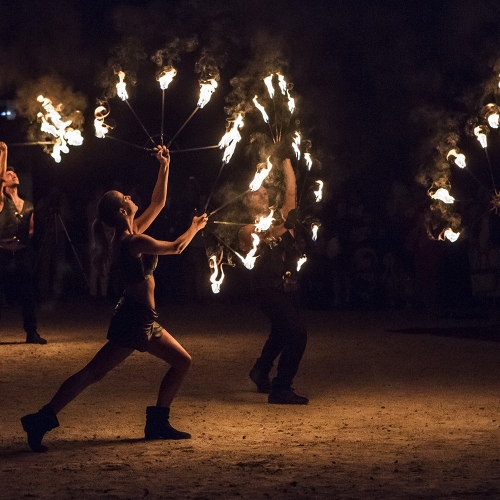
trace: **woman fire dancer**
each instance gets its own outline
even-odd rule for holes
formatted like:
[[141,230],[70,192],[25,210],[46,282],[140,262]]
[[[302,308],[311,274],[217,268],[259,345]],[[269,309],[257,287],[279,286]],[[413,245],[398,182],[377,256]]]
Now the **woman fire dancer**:
[[[300,296],[297,277],[297,260],[298,256],[293,228],[297,217],[296,200],[296,179],[291,162],[288,158],[283,161],[283,171],[285,183],[283,201],[277,223],[266,232],[257,234],[261,240],[258,258],[252,275],[255,295],[261,310],[271,322],[271,330],[259,357],[250,372],[250,378],[256,384],[258,392],[269,393],[268,402],[272,404],[308,404],[308,399],[295,393],[292,384],[305,350],[307,339],[307,331],[301,319],[299,310]],[[259,216],[269,216],[269,194],[263,185],[259,190],[247,194],[242,201],[251,216],[255,221]],[[254,223],[242,227],[239,232],[239,247],[245,253],[253,248]],[[274,362],[279,357],[276,376],[271,381],[269,377]]]
[[[60,387],[50,402],[37,412],[20,418],[22,425],[27,434],[28,445],[34,452],[44,452],[47,448],[41,443],[45,433],[59,425],[57,414],[87,387],[100,380],[111,370],[120,364],[136,350],[149,353],[165,361],[170,365],[160,385],[156,406],[148,406],[146,410],[145,439],[186,439],[191,437],[189,433],[176,430],[169,423],[170,406],[191,364],[191,358],[187,351],[156,321],[157,317],[154,294],[155,282],[153,277],[158,255],[180,254],[199,230],[206,226],[207,215],[194,217],[188,230],[173,242],[157,240],[143,233],[151,224],[165,205],[170,161],[169,150],[160,145],[157,149],[157,156],[160,166],[157,180],[152,195],[150,204],[142,214],[136,218],[137,206],[130,197],[116,191],[107,191],[98,203],[98,217],[94,224],[94,236],[102,245],[102,256],[94,264],[102,267],[108,254],[111,258],[111,266],[119,275],[124,287],[123,293],[115,309],[107,334],[108,341],[85,367],[67,379]],[[104,238],[103,223],[114,229],[110,250]]]

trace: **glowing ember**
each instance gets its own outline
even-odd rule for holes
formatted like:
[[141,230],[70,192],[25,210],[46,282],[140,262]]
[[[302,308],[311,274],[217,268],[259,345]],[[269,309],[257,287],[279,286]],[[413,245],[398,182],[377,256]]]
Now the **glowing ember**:
[[445,238],[452,242],[455,242],[458,238],[460,234],[459,232],[455,232],[450,229],[450,228],[446,228],[443,233],[444,237]]
[[274,211],[275,210],[271,209],[269,215],[264,217],[265,216],[260,216],[258,220],[256,221],[255,226],[256,231],[260,232],[267,231],[271,226],[274,219],[273,214],[274,216]]
[[56,138],[51,155],[58,164],[61,160],[61,153],[69,153],[68,144],[74,146],[80,146],[83,142],[83,138],[80,131],[69,127],[73,120],[63,120],[59,112],[63,105],[59,105],[56,109],[52,104],[52,101],[40,94],[36,100],[41,103],[46,113],[39,112],[37,116],[41,124],[41,131],[50,134]]
[[216,79],[211,79],[204,83],[200,83],[200,96],[197,105],[199,108],[203,108],[209,101],[213,93],[218,85]]
[[324,183],[320,180],[315,181],[318,185],[318,190],[314,191],[315,196],[316,198],[316,202],[320,202],[322,199],[322,191]]
[[312,239],[313,241],[317,241],[318,232],[320,225],[319,223],[313,223],[311,227],[312,235]]
[[478,126],[474,128],[474,133],[483,148],[487,148],[487,134],[486,136],[487,131],[486,127],[482,126]]
[[293,141],[292,146],[295,152],[298,161],[299,160],[300,160],[301,155],[300,148],[301,141],[301,137],[299,132],[296,132]]
[[304,153],[304,157],[306,164],[307,167],[310,172],[312,165],[312,159],[310,153]]
[[454,156],[456,160],[454,160],[456,165],[461,168],[465,168],[466,166],[466,159],[464,154],[460,153],[455,149],[451,149],[453,150],[450,150],[446,157],[448,161],[450,156]]
[[249,186],[249,189],[254,192],[261,188],[262,183],[268,175],[272,168],[272,164],[270,161],[270,157],[268,157],[266,164],[261,163],[257,165],[257,171],[254,177]]
[[94,114],[94,118],[95,136],[99,138],[104,138],[107,133],[112,127],[104,123],[105,118],[110,114],[109,110],[105,106],[101,105],[95,109]]
[[439,188],[434,194],[430,194],[431,198],[439,200],[447,204],[451,204],[454,203],[455,198],[450,195],[448,190],[444,188]]
[[489,115],[487,119],[489,124],[491,128],[495,128],[495,129],[499,128],[499,117],[498,113],[493,113]]
[[251,234],[253,241],[253,247],[249,252],[246,257],[242,257],[242,256],[238,254],[238,255],[242,261],[243,265],[250,270],[254,268],[255,262],[257,258],[255,255],[257,249],[260,242],[260,238],[254,233]]
[[269,76],[263,79],[264,82],[266,86],[271,99],[273,99],[274,95],[274,88],[272,82],[273,74],[270,74]]
[[223,158],[223,162],[227,164],[230,160],[234,152],[237,143],[241,140],[241,136],[238,130],[243,127],[243,117],[240,113],[234,121],[232,127],[222,138],[218,145],[220,149],[225,148]]
[[160,74],[158,75],[157,80],[159,82],[161,90],[166,90],[173,79],[176,75],[178,71],[174,68],[170,66],[166,66]]
[[264,121],[267,123],[269,122],[269,118],[264,108],[257,100],[257,96],[256,95],[253,99],[254,104],[261,113]]
[[301,271],[300,270],[302,266],[307,260],[307,259],[306,255],[302,255],[298,260],[297,265],[297,271]]
[[218,266],[217,261],[217,257],[213,254],[209,259],[210,266],[213,270],[213,271],[210,277],[210,280],[213,293],[215,294],[220,292],[220,286],[224,278],[224,273],[222,267],[222,265]]
[[122,70],[118,72],[119,81],[116,85],[117,93],[118,97],[124,101],[128,99],[128,94],[126,90],[126,83],[124,82],[125,74]]

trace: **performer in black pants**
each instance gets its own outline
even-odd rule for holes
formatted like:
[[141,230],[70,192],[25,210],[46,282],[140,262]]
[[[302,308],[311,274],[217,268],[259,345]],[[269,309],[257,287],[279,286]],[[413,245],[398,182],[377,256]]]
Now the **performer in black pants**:
[[[298,252],[296,247],[293,228],[296,216],[296,179],[290,160],[286,158],[283,162],[283,171],[285,183],[282,206],[275,225],[263,233],[256,233],[255,224],[244,225],[239,232],[239,247],[245,253],[253,249],[253,235],[257,234],[260,240],[259,252],[252,275],[254,292],[261,309],[271,322],[271,330],[260,355],[250,372],[250,378],[257,386],[258,392],[269,393],[268,402],[272,404],[308,404],[308,399],[295,393],[291,385],[304,353],[307,341],[307,332],[300,316],[297,268]],[[259,190],[247,194],[242,202],[255,221],[259,216],[267,216],[269,212],[269,194],[263,185]],[[270,381],[270,373],[275,361],[279,357],[276,376]]]
[[0,142],[0,178],[2,185],[0,192],[0,300],[6,296],[15,300],[21,306],[23,322],[23,327],[26,333],[26,343],[47,344],[46,340],[39,335],[37,329],[36,309],[34,289],[34,254],[31,243],[34,227],[34,208],[32,203],[19,197],[18,191],[19,180],[13,168],[7,165],[7,157],[8,151],[6,143]]

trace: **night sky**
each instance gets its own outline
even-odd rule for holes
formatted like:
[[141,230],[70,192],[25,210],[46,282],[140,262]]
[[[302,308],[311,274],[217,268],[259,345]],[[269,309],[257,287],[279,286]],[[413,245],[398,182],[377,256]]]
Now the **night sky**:
[[[38,146],[10,148],[10,162],[33,175],[35,200],[55,185],[72,197],[86,197],[97,186],[151,186],[155,175],[155,160],[142,150],[118,142],[94,138],[93,110],[110,89],[110,67],[118,63],[137,83],[128,87],[131,105],[151,135],[160,133],[161,93],[154,78],[157,67],[150,57],[166,47],[179,73],[167,91],[165,101],[165,136],[170,138],[195,108],[198,95],[199,63],[207,54],[219,73],[219,86],[208,105],[197,113],[172,145],[172,150],[217,144],[226,129],[227,108],[234,105],[232,82],[257,75],[259,68],[280,66],[292,88],[303,137],[311,141],[311,151],[318,169],[315,173],[327,182],[327,200],[346,195],[346,190],[354,189],[372,206],[382,205],[397,180],[410,190],[419,189],[414,177],[426,168],[444,135],[454,132],[462,148],[467,147],[466,119],[477,114],[484,102],[485,87],[491,83],[500,48],[500,7],[495,0],[405,1],[251,1],[112,1],[55,0],[20,2],[2,13],[0,20],[0,99],[14,101],[18,108],[16,120],[2,120],[0,127],[1,138],[9,143],[25,142],[31,139],[33,112],[22,100],[41,90],[51,96],[61,95],[78,105],[83,117],[84,145],[71,148],[58,165]],[[171,189],[185,189],[193,175],[207,195],[221,165],[221,150],[174,155]],[[126,105],[115,97],[110,99],[112,135],[140,146],[148,145],[148,138]],[[239,165],[228,164],[225,174],[230,180],[242,175]],[[192,39],[198,40],[195,49],[187,48]]]

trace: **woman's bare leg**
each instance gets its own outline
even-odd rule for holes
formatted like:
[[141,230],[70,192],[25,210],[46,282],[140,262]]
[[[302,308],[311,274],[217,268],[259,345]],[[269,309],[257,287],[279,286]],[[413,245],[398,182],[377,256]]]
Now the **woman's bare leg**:
[[110,371],[126,359],[135,349],[122,347],[116,344],[108,342],[99,350],[91,361],[82,369],[64,381],[52,399],[49,404],[56,414],[75,398],[86,388],[90,385],[100,380]]
[[160,385],[156,406],[169,408],[187,373],[191,364],[191,357],[188,353],[173,336],[164,329],[160,338],[152,338],[148,345],[147,352],[167,362],[170,366]]

